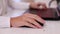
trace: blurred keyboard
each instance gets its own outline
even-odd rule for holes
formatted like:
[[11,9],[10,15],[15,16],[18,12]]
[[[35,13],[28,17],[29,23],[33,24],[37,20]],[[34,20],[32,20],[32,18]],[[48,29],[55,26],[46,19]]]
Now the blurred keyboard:
[[30,13],[35,14],[41,17],[46,20],[60,20],[60,14],[58,10],[53,8],[49,8],[45,10],[43,9],[40,10],[36,9],[30,9],[28,10]]

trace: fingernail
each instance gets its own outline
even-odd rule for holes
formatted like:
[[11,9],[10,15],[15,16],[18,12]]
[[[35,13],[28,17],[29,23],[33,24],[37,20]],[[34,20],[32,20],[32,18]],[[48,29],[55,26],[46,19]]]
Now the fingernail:
[[38,29],[43,29],[43,27],[38,27]]
[[39,30],[41,28],[42,30],[42,27],[40,26],[36,26]]

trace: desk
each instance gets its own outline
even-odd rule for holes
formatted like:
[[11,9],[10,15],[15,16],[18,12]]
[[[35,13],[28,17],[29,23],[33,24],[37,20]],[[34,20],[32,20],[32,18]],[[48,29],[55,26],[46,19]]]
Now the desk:
[[23,28],[0,28],[0,34],[60,34],[60,21],[46,21],[46,23],[43,29],[35,29]]

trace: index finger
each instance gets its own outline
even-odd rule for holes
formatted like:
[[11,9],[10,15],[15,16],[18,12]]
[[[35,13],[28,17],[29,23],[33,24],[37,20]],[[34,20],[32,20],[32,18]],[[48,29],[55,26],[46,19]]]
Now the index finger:
[[32,18],[42,23],[45,23],[45,20],[44,20],[40,17],[36,15],[32,14],[28,14],[28,16],[26,17]]

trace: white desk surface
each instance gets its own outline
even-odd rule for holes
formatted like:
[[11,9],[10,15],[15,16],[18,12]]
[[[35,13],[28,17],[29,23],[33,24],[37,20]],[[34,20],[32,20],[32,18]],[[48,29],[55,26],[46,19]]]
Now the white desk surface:
[[22,28],[0,28],[0,34],[60,34],[60,21],[46,21],[46,23],[43,29],[34,29]]

